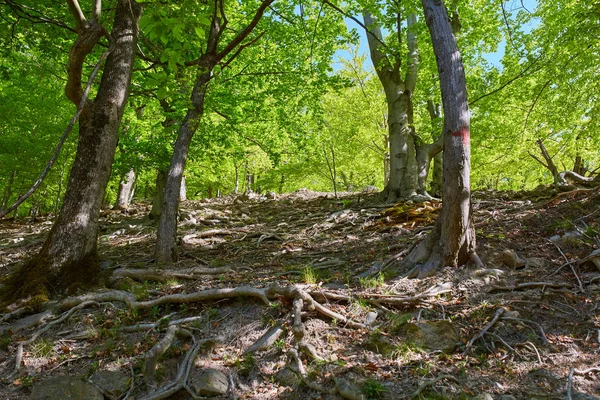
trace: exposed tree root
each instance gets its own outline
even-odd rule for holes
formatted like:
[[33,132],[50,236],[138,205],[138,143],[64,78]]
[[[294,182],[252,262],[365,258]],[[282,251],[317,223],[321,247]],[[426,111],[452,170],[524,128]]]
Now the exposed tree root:
[[[475,342],[479,339],[483,340],[484,336],[488,335],[493,338],[498,340],[510,350],[515,351],[514,349],[499,336],[488,331],[500,320],[502,320],[519,322],[526,326],[535,332],[535,330],[530,325],[537,327],[540,339],[543,345],[547,345],[548,343],[543,327],[537,322],[505,315],[506,309],[502,308],[499,308],[490,322],[484,326],[481,331],[470,339],[466,346],[464,353],[465,354],[469,352]],[[520,345],[530,347],[536,353],[538,361],[542,363],[540,354],[534,344],[529,341]]]
[[207,339],[196,341],[186,354],[183,361],[178,368],[178,372],[174,381],[155,392],[140,398],[143,400],[160,400],[168,398],[183,388],[194,398],[198,398],[194,392],[187,384],[190,372],[198,353],[202,346],[208,342],[218,342],[218,339],[213,338],[211,339]]
[[475,336],[468,342],[464,352],[465,354],[469,351],[476,340],[482,338],[486,333],[499,319],[505,311],[505,308],[501,308],[496,311],[496,312],[494,316],[490,322]]
[[[243,287],[211,289],[193,293],[168,295],[145,301],[137,301],[131,293],[118,290],[88,294],[63,300],[59,305],[59,309],[66,310],[61,315],[33,333],[29,339],[18,343],[15,369],[16,373],[22,363],[24,346],[30,344],[50,328],[63,322],[80,309],[103,302],[121,302],[131,309],[147,309],[164,304],[179,304],[240,297],[255,297],[270,305],[269,299],[283,297],[293,299],[293,322],[294,346],[288,353],[289,358],[294,362],[304,383],[310,388],[325,393],[336,393],[336,387],[328,388],[311,380],[306,372],[298,353],[303,352],[309,359],[323,361],[312,344],[305,340],[305,328],[302,322],[302,312],[305,307],[310,311],[315,311],[328,318],[337,320],[340,324],[355,328],[368,328],[365,324],[359,323],[329,309],[318,302],[305,290],[297,286],[282,286],[274,284],[265,288]],[[151,389],[155,384],[154,376],[158,360],[172,345],[177,335],[182,335],[194,339],[192,334],[181,326],[199,319],[202,317],[192,317],[173,320],[168,316],[155,323],[145,323],[119,328],[120,331],[129,332],[144,331],[166,327],[166,334],[145,354],[144,379]],[[164,399],[181,389],[187,390],[193,398],[198,398],[186,384],[193,362],[200,347],[206,340],[195,342],[186,355],[175,380],[169,384],[146,396],[145,399]],[[280,325],[271,330],[246,351],[249,352],[266,349],[279,337],[283,330]],[[11,327],[30,327],[42,323],[53,316],[52,310],[37,315],[26,324],[19,320]]]
[[506,291],[525,290],[535,288],[568,288],[573,286],[569,283],[563,282],[558,283],[554,282],[526,282],[515,285],[507,286],[493,286],[489,288],[488,292],[499,291]]
[[441,380],[448,379],[446,380],[451,380],[457,383],[460,383],[457,378],[451,375],[441,375],[431,380],[426,381],[419,386],[416,391],[412,393],[411,398],[414,398],[419,396],[423,391],[429,387],[434,385]]
[[165,353],[174,342],[176,335],[180,328],[178,325],[171,325],[167,330],[165,336],[154,345],[151,350],[146,353],[144,368],[144,375],[147,385],[152,386],[154,383],[154,376],[157,362],[159,357]]
[[180,270],[158,269],[132,269],[120,268],[115,270],[112,276],[116,278],[129,278],[140,281],[149,280],[161,282],[174,279],[195,280],[199,279],[207,275],[217,275],[231,273],[232,269],[230,267],[208,268],[197,267],[185,272]]

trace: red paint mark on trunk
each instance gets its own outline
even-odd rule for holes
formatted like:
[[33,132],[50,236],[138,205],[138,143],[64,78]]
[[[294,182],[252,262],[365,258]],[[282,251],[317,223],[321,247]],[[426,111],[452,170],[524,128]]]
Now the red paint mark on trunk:
[[462,142],[463,145],[468,146],[470,143],[470,133],[467,127],[463,126],[460,130],[452,133],[453,138],[460,138]]

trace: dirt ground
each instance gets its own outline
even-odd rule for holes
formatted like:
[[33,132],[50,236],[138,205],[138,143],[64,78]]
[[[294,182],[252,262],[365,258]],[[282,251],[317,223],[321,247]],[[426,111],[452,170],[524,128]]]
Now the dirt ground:
[[[537,399],[592,398],[600,393],[600,302],[600,273],[589,254],[600,248],[600,191],[581,191],[557,196],[541,196],[531,193],[475,192],[473,206],[479,254],[487,269],[478,271],[471,263],[458,269],[446,268],[433,277],[421,280],[405,280],[392,257],[407,251],[429,232],[440,207],[439,203],[379,205],[372,194],[344,194],[335,199],[332,194],[303,190],[271,199],[258,196],[237,196],[183,203],[179,227],[181,257],[178,263],[168,270],[180,273],[162,281],[133,273],[156,267],[152,258],[155,224],[147,219],[149,204],[137,204],[127,211],[104,211],[99,245],[103,268],[113,276],[106,285],[133,294],[136,301],[149,301],[171,295],[241,287],[267,288],[271,285],[298,288],[338,317],[305,306],[301,314],[305,342],[315,350],[299,357],[305,373],[289,354],[300,342],[296,336],[295,299],[281,295],[269,298],[270,306],[255,297],[238,296],[181,303],[166,303],[138,309],[116,300],[94,302],[67,315],[56,311],[44,323],[22,328],[23,315],[11,314],[18,306],[4,310],[0,317],[0,399],[28,399],[33,385],[58,374],[87,378],[98,370],[118,370],[131,377],[129,390],[120,397],[142,398],[149,390],[144,381],[144,358],[166,334],[168,321],[194,318],[180,325],[192,336],[176,338],[157,362],[155,374],[157,388],[172,382],[194,340],[218,338],[195,358],[196,369],[215,368],[230,378],[229,393],[218,398],[255,399],[337,399],[344,381],[353,388],[345,398],[384,399],[471,399],[488,394],[494,399]],[[50,217],[33,222],[18,219],[0,221],[0,276],[5,276],[40,247],[51,224]],[[417,345],[401,333],[409,323],[448,321],[459,336],[455,348],[443,351]],[[266,332],[279,325],[283,333],[264,350],[244,352]],[[20,342],[25,342],[20,370],[14,368]],[[169,398],[193,398],[183,389]],[[154,324],[150,329],[132,329],[139,324]],[[57,303],[41,306],[55,310]],[[293,373],[285,379],[286,365]]]

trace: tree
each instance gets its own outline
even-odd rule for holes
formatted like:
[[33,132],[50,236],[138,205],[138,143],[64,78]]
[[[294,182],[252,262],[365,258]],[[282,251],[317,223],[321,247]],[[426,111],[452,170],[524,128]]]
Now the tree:
[[[128,95],[137,42],[137,22],[141,14],[141,7],[132,0],[118,0],[115,11],[113,27],[110,35],[100,23],[101,11],[101,0],[95,0],[91,19],[87,19],[76,0],[69,0],[68,4],[77,25],[77,38],[71,49],[67,68],[68,78],[65,90],[67,98],[77,106],[81,103],[83,108],[79,121],[79,137],[76,157],[71,172],[62,208],[40,252],[25,264],[11,277],[8,296],[21,296],[33,293],[40,294],[68,289],[74,286],[94,283],[100,271],[97,255],[98,217],[106,186],[109,179],[118,138],[119,127]],[[82,71],[86,57],[92,52],[102,37],[109,37],[110,49],[96,97],[92,100],[83,100]]]
[[181,183],[191,142],[203,114],[208,86],[212,78],[214,68],[227,57],[226,66],[245,48],[253,44],[261,36],[242,44],[252,32],[262,17],[266,9],[275,0],[265,0],[260,3],[250,22],[231,39],[228,43],[223,46],[221,40],[228,25],[228,20],[225,14],[225,6],[223,0],[215,0],[212,4],[211,11],[212,15],[207,37],[206,47],[199,58],[194,63],[198,69],[191,95],[191,104],[179,128],[177,139],[175,143],[166,183],[163,205],[159,221],[155,251],[156,262],[170,262],[177,259],[176,248],[177,216]]
[[443,136],[444,142],[444,154],[443,167],[444,171],[443,202],[442,209],[432,232],[402,261],[406,264],[415,265],[409,274],[410,277],[426,277],[432,275],[442,266],[457,266],[463,264],[469,259],[481,264],[476,252],[475,230],[473,226],[470,191],[470,117],[464,68],[444,3],[438,0],[422,0],[425,17],[430,33],[438,67],[444,114]]
[[[408,62],[404,76],[402,76],[401,61],[403,57],[399,54],[386,54],[386,49],[380,27],[369,10],[365,8],[363,12],[363,17],[367,32],[367,37],[372,61],[385,93],[388,107],[387,121],[389,132],[390,169],[389,176],[383,195],[389,201],[414,197],[417,193],[416,158],[415,142],[411,130],[411,126],[413,122],[413,108],[412,99],[417,80],[417,66],[418,60],[417,39],[412,29],[416,22],[416,15],[410,14],[407,18],[407,46]],[[399,30],[398,39],[402,34]],[[400,12],[397,17],[400,21]]]

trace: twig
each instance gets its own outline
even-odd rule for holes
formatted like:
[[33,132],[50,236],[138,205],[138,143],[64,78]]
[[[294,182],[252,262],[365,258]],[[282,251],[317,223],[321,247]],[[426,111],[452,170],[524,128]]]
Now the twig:
[[527,282],[511,286],[492,286],[488,291],[510,291],[523,289],[527,289],[539,287],[546,288],[544,287],[557,288],[562,288],[571,287],[571,284],[564,282],[559,283],[547,282]]
[[89,78],[81,99],[80,103],[76,112],[67,126],[51,158],[38,179],[30,189],[13,204],[9,207],[3,210],[0,210],[0,218],[2,218],[17,208],[33,194],[41,184],[54,164],[59,155],[66,140],[84,108],[86,103],[89,92],[98,71],[102,63],[110,53],[112,50],[111,48],[102,54],[93,71]]
[[[532,324],[536,326],[537,326],[540,331],[540,336],[543,345],[547,345],[548,343],[543,327],[538,323],[534,321],[530,320],[511,317],[503,317],[504,320],[508,320],[520,322],[526,325],[528,324]],[[533,328],[529,327],[529,328],[533,330]]]
[[574,369],[574,373],[578,375],[585,375],[592,372],[600,372],[600,367],[594,367],[590,368],[583,370]]
[[569,372],[567,384],[567,400],[572,400],[572,381],[574,372],[574,368],[571,368]]
[[131,394],[133,390],[135,382],[135,375],[134,370],[132,365],[130,365],[131,378],[131,382],[128,390],[126,394],[121,400],[127,400]]
[[495,324],[505,311],[505,308],[501,308],[496,311],[496,312],[494,316],[490,322],[476,335],[469,341],[465,349],[464,354],[468,353],[468,352],[476,340],[483,337],[490,328]]
[[94,301],[87,301],[83,302],[64,313],[57,319],[50,322],[40,329],[33,334],[28,340],[19,342],[15,362],[15,371],[18,371],[20,369],[22,360],[24,346],[30,344],[36,340],[39,336],[49,330],[53,326],[58,324],[62,322],[72,315],[75,312],[89,305],[94,304],[98,304]]
[[417,389],[411,396],[411,398],[414,398],[418,396],[427,388],[435,384],[441,380],[446,379],[451,380],[459,384],[460,383],[457,378],[451,375],[441,375],[431,380],[426,381],[420,385]]

